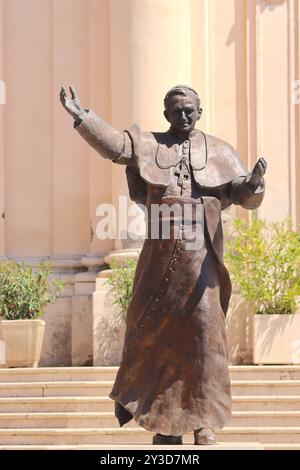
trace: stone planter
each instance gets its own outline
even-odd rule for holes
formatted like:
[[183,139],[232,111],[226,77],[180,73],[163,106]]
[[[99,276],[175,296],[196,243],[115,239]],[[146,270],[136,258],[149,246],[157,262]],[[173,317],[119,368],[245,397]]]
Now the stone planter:
[[253,364],[300,364],[300,312],[292,315],[253,315]]
[[3,339],[5,347],[5,363],[0,365],[3,367],[38,367],[40,358],[44,334],[45,328],[45,321],[40,319],[36,319],[32,320],[3,320],[0,325],[1,331],[1,335]]
[[122,354],[125,331],[125,322],[120,320],[119,316],[120,314],[118,306],[114,304],[114,298],[111,292],[111,287],[107,284],[107,279],[111,271],[107,270],[99,273],[96,282],[96,289],[93,295],[93,366],[116,366],[120,364]]

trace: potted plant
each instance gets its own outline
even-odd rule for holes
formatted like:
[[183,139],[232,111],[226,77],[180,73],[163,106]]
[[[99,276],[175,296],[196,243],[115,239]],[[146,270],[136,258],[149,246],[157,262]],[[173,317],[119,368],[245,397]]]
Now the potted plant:
[[292,228],[291,220],[275,223],[267,223],[261,220],[253,219],[250,223],[241,219],[236,219],[228,236],[227,249],[225,257],[233,282],[243,297],[252,303],[254,307],[253,328],[253,363],[258,364],[300,364],[300,318],[299,309],[300,287],[300,234]]
[[54,302],[63,290],[63,284],[61,280],[51,280],[52,271],[49,263],[40,264],[37,268],[13,261],[0,262],[0,324],[1,334],[5,347],[5,363],[1,365],[4,367],[37,367],[39,362],[41,352],[45,326],[45,321],[41,319],[44,313],[44,309],[50,302]]

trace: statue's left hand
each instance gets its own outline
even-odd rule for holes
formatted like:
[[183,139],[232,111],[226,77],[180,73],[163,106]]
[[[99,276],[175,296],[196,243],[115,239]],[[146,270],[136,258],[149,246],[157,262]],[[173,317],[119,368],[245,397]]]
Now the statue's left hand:
[[263,175],[265,174],[267,167],[267,163],[266,161],[262,156],[255,164],[251,174],[249,175],[249,179],[248,181],[251,186],[255,189],[259,186],[262,181]]

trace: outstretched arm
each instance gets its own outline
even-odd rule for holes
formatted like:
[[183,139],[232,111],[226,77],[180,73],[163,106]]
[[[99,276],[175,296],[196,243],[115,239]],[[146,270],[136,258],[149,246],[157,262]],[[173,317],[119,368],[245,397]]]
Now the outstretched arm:
[[242,206],[247,209],[255,209],[260,206],[264,196],[265,188],[265,183],[263,177],[266,171],[267,167],[267,163],[265,159],[261,157],[256,163],[252,171],[245,177],[240,177],[232,181],[231,186],[231,202]]
[[74,127],[87,142],[103,157],[119,163],[128,163],[131,158],[132,153],[131,142],[127,133],[118,131],[98,116],[92,111],[86,110],[81,108],[79,98],[73,86],[69,86],[71,97],[69,97],[64,87],[61,88],[60,95],[60,100],[64,108],[74,119]]

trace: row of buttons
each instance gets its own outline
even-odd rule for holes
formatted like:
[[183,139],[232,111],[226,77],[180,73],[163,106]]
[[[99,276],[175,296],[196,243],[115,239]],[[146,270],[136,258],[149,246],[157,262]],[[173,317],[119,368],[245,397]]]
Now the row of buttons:
[[184,234],[185,229],[183,224],[182,224],[179,229],[178,234],[178,240],[181,241],[182,241]]
[[[166,274],[166,275],[159,290],[159,294],[163,294],[167,291],[166,286],[168,284],[169,280],[168,274]],[[174,272],[176,269],[175,265],[178,263],[178,258],[174,257],[173,256],[169,264],[168,270],[169,274],[170,272]],[[151,310],[154,311],[158,308],[159,297],[155,297],[154,300],[156,304],[152,306]],[[175,250],[179,255],[180,250],[181,249],[177,246]],[[158,318],[162,317],[161,316],[161,312],[158,313]],[[145,318],[149,318],[149,315],[148,317]]]
[[[126,352],[132,347],[135,340],[136,339],[140,336],[140,332],[136,331],[131,337],[128,341],[127,348]],[[178,259],[175,255],[169,263],[168,272],[174,272],[176,269],[175,265],[178,263]],[[163,281],[158,293],[163,295],[166,291],[166,285],[168,284],[169,280],[168,274],[166,274],[166,276]],[[154,299],[155,304],[150,308],[153,313],[157,310],[159,302],[159,298],[157,295]],[[178,256],[181,250],[180,246],[177,245],[180,243],[180,240],[177,240],[177,244],[175,250]],[[144,326],[143,320],[137,328],[139,328],[143,329],[145,325]],[[144,321],[150,319],[150,315],[147,313],[148,314],[144,317]],[[160,311],[157,316],[156,318],[161,318],[161,311]]]

